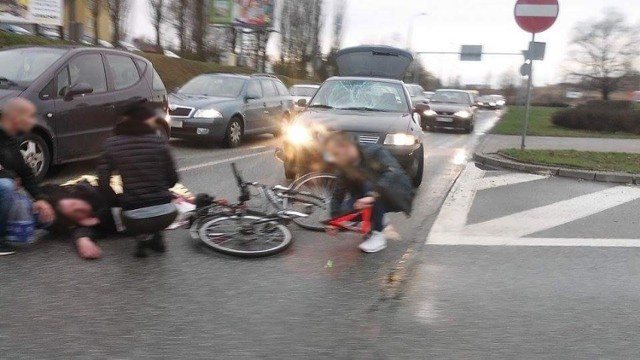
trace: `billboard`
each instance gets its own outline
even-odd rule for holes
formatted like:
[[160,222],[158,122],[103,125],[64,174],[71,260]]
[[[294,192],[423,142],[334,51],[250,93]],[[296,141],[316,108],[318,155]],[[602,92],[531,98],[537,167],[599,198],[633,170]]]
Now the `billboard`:
[[250,27],[270,27],[273,25],[275,8],[275,0],[211,0],[210,13],[210,22],[214,24],[229,24],[237,26]]
[[63,0],[0,0],[0,22],[38,24],[43,25],[60,26],[63,24]]

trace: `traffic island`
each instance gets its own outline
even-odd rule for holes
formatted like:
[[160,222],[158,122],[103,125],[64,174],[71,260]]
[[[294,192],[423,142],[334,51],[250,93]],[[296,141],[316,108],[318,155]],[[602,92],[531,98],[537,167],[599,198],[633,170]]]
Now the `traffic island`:
[[543,175],[565,177],[583,180],[640,185],[640,154],[620,153],[604,153],[569,150],[529,150],[523,151],[512,149],[504,149],[494,153],[483,153],[479,152],[474,154],[474,160],[485,167],[498,168]]

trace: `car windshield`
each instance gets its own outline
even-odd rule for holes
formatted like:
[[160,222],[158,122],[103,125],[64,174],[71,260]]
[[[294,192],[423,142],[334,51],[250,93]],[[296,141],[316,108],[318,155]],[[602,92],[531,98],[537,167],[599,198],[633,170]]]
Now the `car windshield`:
[[470,104],[470,99],[469,94],[459,91],[439,91],[435,93],[431,99],[431,102],[436,102],[458,104]]
[[409,92],[412,97],[420,96],[424,96],[424,90],[421,86],[415,85],[407,85],[407,88]]
[[377,111],[402,112],[408,111],[408,103],[405,94],[403,85],[399,83],[371,80],[330,80],[324,83],[308,107],[325,108],[330,108],[350,110]]
[[296,96],[312,97],[317,91],[318,89],[313,87],[299,86],[294,86],[290,88],[290,91],[291,95]]
[[213,75],[202,75],[194,78],[185,84],[177,93],[192,95],[200,95],[216,97],[235,98],[239,97],[246,81],[245,79],[227,76]]
[[43,48],[19,48],[0,51],[0,80],[0,85],[4,85],[5,81],[20,86],[26,86],[37,78],[56,61],[62,57],[67,50],[63,49]]

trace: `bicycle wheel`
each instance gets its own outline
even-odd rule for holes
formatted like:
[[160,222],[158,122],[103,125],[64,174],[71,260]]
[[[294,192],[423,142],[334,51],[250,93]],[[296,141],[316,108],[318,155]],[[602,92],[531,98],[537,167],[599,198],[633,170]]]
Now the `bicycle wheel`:
[[274,221],[256,224],[256,222],[266,219],[258,216],[246,215],[248,216],[226,216],[209,219],[200,226],[198,230],[199,238],[203,243],[217,251],[226,254],[241,257],[263,257],[273,255],[282,252],[292,244],[292,236],[290,231],[286,226]]
[[[325,225],[321,222],[331,217],[331,211],[330,207],[332,194],[337,181],[335,175],[328,173],[310,173],[294,181],[290,188],[298,192],[306,192],[322,198],[321,206],[315,206],[312,208],[313,212],[307,218],[298,218],[293,220],[297,225],[305,229],[315,231],[324,231]],[[287,199],[285,202],[285,207],[304,213],[307,206],[305,203]],[[299,198],[304,201],[304,196],[297,196]],[[318,203],[318,200],[310,201],[312,203]]]

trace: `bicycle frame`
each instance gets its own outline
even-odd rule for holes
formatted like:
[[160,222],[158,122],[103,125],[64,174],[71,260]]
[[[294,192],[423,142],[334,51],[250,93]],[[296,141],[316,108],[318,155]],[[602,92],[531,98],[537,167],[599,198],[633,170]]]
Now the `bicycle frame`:
[[[372,216],[372,208],[364,208],[366,209],[352,211],[334,218],[328,220],[324,222],[326,225],[333,226],[342,230],[359,233],[364,236],[370,233],[372,228],[371,218]],[[359,223],[355,220],[361,219]]]

